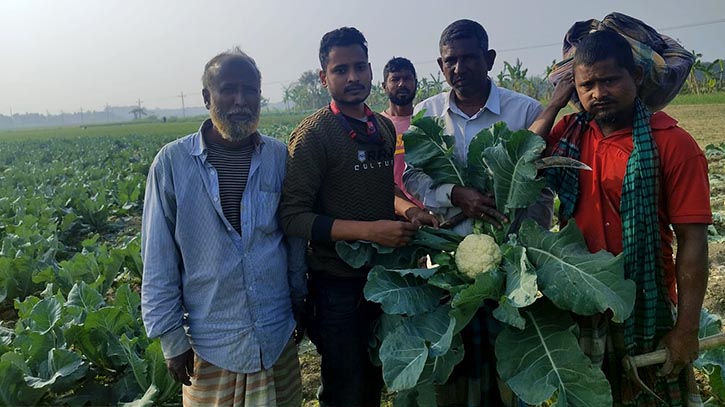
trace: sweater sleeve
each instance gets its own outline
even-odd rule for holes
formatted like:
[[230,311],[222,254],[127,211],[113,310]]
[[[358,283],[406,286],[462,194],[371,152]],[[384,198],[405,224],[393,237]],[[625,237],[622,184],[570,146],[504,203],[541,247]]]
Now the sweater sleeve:
[[315,206],[323,178],[326,171],[327,161],[325,145],[321,139],[321,135],[312,124],[314,121],[307,118],[292,132],[288,148],[288,156],[286,175],[283,185],[282,197],[279,214],[283,230],[288,235],[303,238],[309,240],[329,240],[333,219],[328,216],[315,213]]

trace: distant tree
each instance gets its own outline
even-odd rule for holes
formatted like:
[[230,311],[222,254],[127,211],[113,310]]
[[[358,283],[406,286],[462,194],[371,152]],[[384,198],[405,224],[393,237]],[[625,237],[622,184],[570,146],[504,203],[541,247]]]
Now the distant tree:
[[517,59],[514,65],[504,60],[504,67],[501,72],[497,75],[497,85],[517,92],[525,94],[537,100],[542,100],[550,98],[553,88],[549,83],[546,77],[550,71],[551,67],[547,67],[547,73],[544,77],[534,76],[528,76],[528,69],[525,69],[521,61]]
[[385,93],[382,82],[377,83],[372,85],[370,94],[366,100],[366,104],[374,111],[380,112],[384,110],[388,107],[388,103],[389,99]]
[[418,80],[418,88],[414,102],[416,104],[421,101],[436,95],[445,91],[448,87],[445,81],[441,77],[439,71],[436,76],[430,73],[430,78],[425,77]]
[[697,53],[693,50],[692,52],[695,56],[695,61],[686,80],[686,84],[683,88],[683,92],[693,94],[698,94],[718,92],[725,90],[724,75],[724,65],[723,60],[717,59],[711,62],[702,62],[702,54]]
[[147,116],[148,114],[145,108],[140,106],[138,106],[130,111],[129,113],[133,114],[134,118],[134,120],[137,120],[143,117],[143,116]]
[[319,78],[318,71],[314,70],[310,70],[302,73],[299,79],[285,88],[284,98],[286,103],[290,102],[294,103],[294,109],[304,111],[314,110],[324,106],[329,103],[329,96],[327,91],[321,84]]

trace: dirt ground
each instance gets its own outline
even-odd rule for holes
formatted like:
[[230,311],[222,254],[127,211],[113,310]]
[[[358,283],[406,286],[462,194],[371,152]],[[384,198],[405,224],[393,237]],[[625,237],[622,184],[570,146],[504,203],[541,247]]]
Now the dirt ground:
[[707,291],[703,307],[714,313],[721,316],[725,316],[725,243],[709,243],[710,272]]

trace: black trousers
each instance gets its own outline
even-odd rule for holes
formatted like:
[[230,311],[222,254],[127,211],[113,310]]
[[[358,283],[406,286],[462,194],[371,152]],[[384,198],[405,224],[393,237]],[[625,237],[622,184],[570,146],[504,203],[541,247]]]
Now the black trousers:
[[370,339],[373,334],[373,324],[381,313],[380,305],[364,299],[363,288],[366,282],[365,278],[344,279],[322,276],[313,272],[308,283],[308,336],[315,345],[321,356],[321,384],[318,394],[321,407],[379,407],[383,383],[381,367],[372,365],[370,357]]

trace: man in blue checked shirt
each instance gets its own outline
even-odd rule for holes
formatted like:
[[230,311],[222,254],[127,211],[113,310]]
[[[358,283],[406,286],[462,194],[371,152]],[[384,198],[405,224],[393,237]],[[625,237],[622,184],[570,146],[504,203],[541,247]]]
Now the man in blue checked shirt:
[[257,132],[261,95],[261,76],[254,60],[238,48],[216,55],[206,65],[203,76],[203,98],[211,117],[202,124],[199,131],[168,144],[158,153],[149,171],[144,207],[142,231],[142,252],[144,267],[142,290],[142,313],[149,338],[160,338],[169,371],[173,378],[183,384],[184,406],[204,406],[232,400],[234,405],[299,406],[301,402],[301,380],[295,340],[295,310],[301,309],[306,290],[304,253],[307,241],[284,237],[278,223],[277,214],[287,155],[285,144]]

